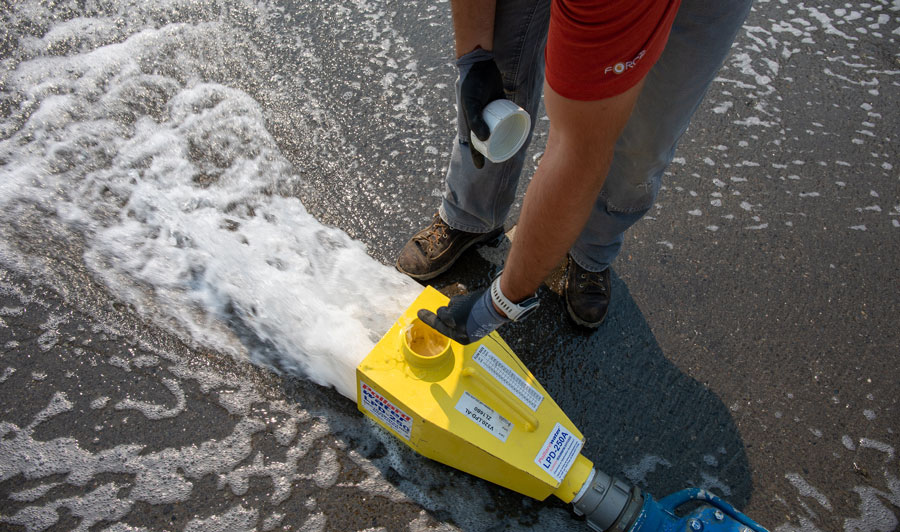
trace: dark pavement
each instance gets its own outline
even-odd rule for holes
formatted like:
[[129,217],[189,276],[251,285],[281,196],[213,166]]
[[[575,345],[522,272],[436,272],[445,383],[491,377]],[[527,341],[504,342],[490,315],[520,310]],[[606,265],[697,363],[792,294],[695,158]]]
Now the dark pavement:
[[[630,230],[613,274],[614,301],[605,325],[593,333],[570,325],[552,284],[541,292],[542,306],[527,322],[506,327],[500,333],[588,438],[583,452],[602,469],[659,496],[692,485],[714,490],[772,531],[892,531],[900,527],[900,412],[900,156],[900,4],[819,5],[758,1],[716,82],[681,143],[654,211]],[[0,525],[3,530],[580,530],[585,528],[561,503],[532,501],[415,456],[363,418],[351,402],[330,390],[195,346],[120,302],[83,264],[84,245],[73,230],[36,205],[25,218],[5,220],[0,232]],[[449,3],[359,1],[258,6],[213,4],[156,13],[150,25],[217,19],[257,61],[217,74],[215,81],[244,90],[262,105],[268,129],[304,181],[282,194],[299,196],[315,216],[363,242],[374,259],[390,265],[407,237],[429,220],[437,206],[454,124]],[[478,288],[500,267],[507,245],[472,252],[433,285],[447,292]],[[546,121],[538,117],[539,128],[520,188],[524,191],[546,139]],[[22,44],[6,38],[3,54]]]

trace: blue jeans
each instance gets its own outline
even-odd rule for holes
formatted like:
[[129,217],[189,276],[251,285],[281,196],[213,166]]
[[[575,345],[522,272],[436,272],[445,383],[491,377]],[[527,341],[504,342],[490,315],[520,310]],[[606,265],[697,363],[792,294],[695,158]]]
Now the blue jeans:
[[[617,142],[611,168],[588,221],[569,253],[580,266],[590,271],[601,271],[607,268],[618,254],[624,239],[624,232],[651,208],[659,190],[662,174],[672,159],[678,142],[728,53],[732,43],[749,11],[751,0],[725,0],[714,2],[683,0],[663,55],[649,73],[629,121]],[[510,160],[495,164],[487,160],[482,170],[475,169],[470,159],[465,121],[460,113],[458,137],[454,144],[440,211],[441,216],[451,227],[468,232],[485,233],[502,226],[513,202],[520,173],[524,165],[525,147]],[[550,9],[550,0],[498,0],[494,39],[495,60],[502,73],[507,96],[536,119],[543,85],[544,54]]]

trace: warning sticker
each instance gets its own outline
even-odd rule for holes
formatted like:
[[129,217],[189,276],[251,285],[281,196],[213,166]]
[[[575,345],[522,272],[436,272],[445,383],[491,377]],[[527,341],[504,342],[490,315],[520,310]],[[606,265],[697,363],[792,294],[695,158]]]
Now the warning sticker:
[[411,435],[412,421],[411,417],[365,383],[360,381],[360,396],[362,405],[373,415],[398,434],[409,440]]
[[557,482],[561,482],[578,456],[583,445],[583,440],[578,439],[561,424],[557,423],[535,459],[535,463],[552,476]]
[[474,354],[472,359],[530,408],[535,412],[545,397],[529,384],[510,367],[485,346],[481,344]]
[[511,422],[496,412],[484,403],[468,392],[464,391],[462,396],[456,405],[456,409],[501,441],[505,443],[513,426]]

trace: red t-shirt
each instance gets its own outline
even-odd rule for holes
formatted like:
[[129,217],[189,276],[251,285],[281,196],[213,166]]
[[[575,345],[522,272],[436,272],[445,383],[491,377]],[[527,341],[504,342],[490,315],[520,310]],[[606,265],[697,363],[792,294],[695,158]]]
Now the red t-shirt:
[[665,46],[681,0],[552,0],[548,40],[545,54],[547,83],[560,95],[574,100],[599,100],[620,94],[637,84],[647,73],[660,56]]

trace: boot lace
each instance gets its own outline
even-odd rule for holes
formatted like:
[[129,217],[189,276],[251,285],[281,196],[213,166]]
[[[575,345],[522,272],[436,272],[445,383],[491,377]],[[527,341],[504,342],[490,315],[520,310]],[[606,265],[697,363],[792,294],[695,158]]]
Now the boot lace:
[[416,241],[429,257],[436,251],[440,250],[443,242],[449,238],[452,228],[441,219],[439,215],[436,215],[432,224],[427,230],[415,237]]
[[601,293],[606,293],[605,277],[608,273],[608,269],[600,272],[596,272],[584,271],[579,273],[577,285],[579,290],[586,292],[589,290],[595,290]]

